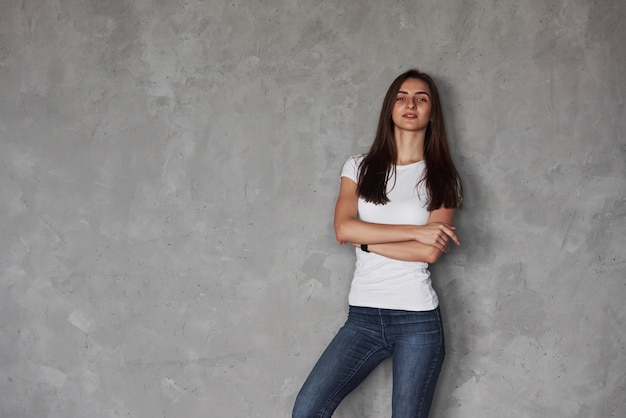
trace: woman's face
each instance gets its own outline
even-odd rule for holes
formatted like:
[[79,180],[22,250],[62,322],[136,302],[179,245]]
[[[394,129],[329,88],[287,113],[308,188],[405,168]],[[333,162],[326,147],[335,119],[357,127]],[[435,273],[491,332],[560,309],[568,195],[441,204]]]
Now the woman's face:
[[395,125],[396,129],[415,132],[425,130],[430,119],[431,107],[431,93],[427,83],[419,79],[407,79],[402,84],[396,96],[394,106],[392,112],[392,119]]

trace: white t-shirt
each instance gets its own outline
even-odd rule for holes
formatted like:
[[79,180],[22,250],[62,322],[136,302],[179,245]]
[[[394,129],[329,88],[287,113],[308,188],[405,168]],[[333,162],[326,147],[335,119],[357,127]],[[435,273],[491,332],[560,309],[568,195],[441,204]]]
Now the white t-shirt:
[[[356,265],[349,295],[349,304],[355,306],[414,311],[426,311],[435,309],[438,305],[438,297],[432,286],[427,263],[396,260],[373,253],[367,253],[356,247]],[[423,225],[427,223],[430,213],[427,209],[427,197],[424,182],[418,183],[425,169],[424,161],[403,166],[396,166],[396,176],[389,179],[387,187],[387,197],[391,200],[386,205],[376,205],[358,197],[358,211],[359,219],[365,222],[387,224],[404,224]],[[343,166],[341,177],[346,177],[357,183],[359,165],[364,155],[350,157]]]

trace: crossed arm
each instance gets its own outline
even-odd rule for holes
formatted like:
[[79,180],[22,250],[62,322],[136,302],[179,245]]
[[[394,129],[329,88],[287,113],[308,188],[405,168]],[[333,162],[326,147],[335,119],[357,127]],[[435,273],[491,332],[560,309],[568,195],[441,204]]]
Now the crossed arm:
[[335,209],[334,224],[337,240],[342,244],[348,242],[356,246],[367,243],[369,251],[391,258],[406,261],[420,261],[428,263],[435,263],[441,255],[449,250],[450,240],[459,245],[460,243],[452,225],[454,214],[454,209],[442,208],[432,211],[426,225],[401,225],[379,224],[364,222],[358,219],[358,199],[356,183],[348,178],[342,176],[340,190]]

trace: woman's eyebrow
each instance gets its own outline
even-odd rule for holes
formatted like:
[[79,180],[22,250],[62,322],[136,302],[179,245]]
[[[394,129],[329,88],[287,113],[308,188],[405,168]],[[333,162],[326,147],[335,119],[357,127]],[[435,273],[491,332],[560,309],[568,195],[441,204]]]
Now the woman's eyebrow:
[[[414,94],[418,95],[419,94],[424,94],[430,97],[430,94],[428,92],[422,91],[418,91]],[[409,92],[400,90],[398,93],[407,94],[408,96]]]

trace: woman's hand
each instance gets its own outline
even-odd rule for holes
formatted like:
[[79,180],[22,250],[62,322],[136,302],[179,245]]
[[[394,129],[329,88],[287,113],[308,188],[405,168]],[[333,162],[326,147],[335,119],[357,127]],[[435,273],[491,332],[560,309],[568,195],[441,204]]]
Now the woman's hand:
[[451,239],[456,245],[460,245],[460,241],[455,231],[456,228],[453,226],[454,212],[456,210],[442,207],[431,212],[427,224],[419,228],[416,234],[416,240],[424,244],[433,246],[443,253],[449,252]]
[[460,242],[455,232],[455,227],[447,223],[439,221],[434,221],[418,228],[415,240],[424,244],[434,246],[442,252],[449,252],[449,241],[450,239],[458,245],[460,245]]

